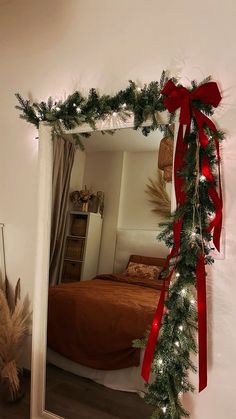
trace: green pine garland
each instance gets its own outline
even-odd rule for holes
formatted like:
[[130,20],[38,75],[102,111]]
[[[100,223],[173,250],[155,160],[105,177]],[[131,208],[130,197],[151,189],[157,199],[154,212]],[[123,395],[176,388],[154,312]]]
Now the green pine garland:
[[[156,119],[156,113],[161,112],[165,110],[162,99],[161,91],[168,78],[166,72],[163,71],[160,82],[154,81],[149,84],[145,84],[141,90],[133,81],[129,80],[129,85],[125,90],[121,90],[113,96],[105,95],[100,95],[95,88],[90,89],[88,97],[84,97],[81,93],[77,91],[67,97],[66,101],[54,101],[50,96],[47,102],[43,101],[39,103],[26,100],[17,92],[16,97],[19,103],[16,107],[20,112],[20,117],[38,128],[40,121],[47,122],[53,126],[53,133],[56,135],[63,135],[63,129],[69,130],[86,123],[90,125],[94,131],[96,128],[96,121],[118,113],[121,118],[126,119],[132,112],[134,115],[134,129],[141,128],[143,134],[146,136],[153,130],[159,129],[166,135],[172,135],[172,131],[168,125],[160,125]],[[84,148],[80,137],[87,137],[92,134],[86,133],[84,134],[71,134],[82,150]],[[153,121],[150,127],[142,127],[142,124],[149,118]],[[170,125],[173,120],[173,115],[170,115]]]
[[[185,166],[180,174],[185,180],[186,201],[172,215],[171,221],[162,224],[163,230],[159,237],[170,249],[173,245],[173,223],[181,217],[183,222],[179,255],[177,259],[170,262],[176,265],[167,300],[165,304],[166,308],[154,357],[152,367],[154,381],[147,385],[146,402],[156,407],[151,419],[179,419],[183,417],[189,417],[189,413],[183,408],[181,401],[181,394],[195,390],[188,378],[188,370],[197,371],[190,358],[192,353],[198,353],[195,338],[197,328],[196,295],[196,267],[199,250],[204,246],[205,264],[212,264],[213,260],[210,254],[212,235],[203,229],[209,224],[209,217],[214,211],[214,206],[208,195],[209,182],[199,177],[199,170],[204,153],[208,156],[212,173],[214,173],[216,164],[215,145],[211,131],[206,127],[209,138],[209,144],[205,149],[199,148],[198,139],[198,128],[194,119],[190,133],[185,139],[188,145],[185,161]],[[50,97],[48,102],[32,103],[23,99],[21,95],[16,95],[20,105],[15,107],[21,111],[20,117],[38,127],[41,120],[52,124],[54,130],[57,134],[61,134],[61,125],[66,129],[71,129],[84,123],[89,123],[94,129],[97,120],[105,118],[115,112],[126,118],[130,112],[134,112],[135,129],[140,128],[147,118],[152,118],[152,126],[147,128],[142,128],[144,135],[158,128],[162,130],[167,128],[158,125],[155,114],[164,110],[163,97],[160,92],[167,80],[166,72],[163,72],[160,82],[152,82],[140,90],[131,80],[127,89],[119,91],[115,96],[99,95],[95,89],[91,89],[88,97],[84,98],[79,92],[75,92],[64,101],[54,102]],[[196,100],[194,106],[207,115],[213,115],[213,108]],[[134,342],[135,347],[145,347],[147,339]],[[221,141],[224,136],[224,132],[218,131],[214,134]],[[190,92],[198,87],[197,83],[193,80]],[[174,119],[173,113],[170,117],[170,123]],[[210,81],[208,77],[201,84]],[[76,142],[81,140],[75,135]],[[216,184],[216,178],[212,183]]]

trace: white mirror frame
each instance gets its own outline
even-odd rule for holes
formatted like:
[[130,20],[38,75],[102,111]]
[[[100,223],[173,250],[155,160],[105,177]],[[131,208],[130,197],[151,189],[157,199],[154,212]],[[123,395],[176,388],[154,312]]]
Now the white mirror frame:
[[[51,209],[51,194],[53,158],[52,135],[51,137],[52,127],[41,121],[39,129],[38,173],[38,204],[37,227],[37,247],[34,286],[33,317],[32,350],[31,397],[31,402],[30,415],[31,419],[48,418],[63,418],[45,410],[46,370],[46,352],[47,330],[48,283],[50,243]],[[134,127],[134,119],[132,114],[125,122],[117,115],[109,117],[105,120],[99,120],[96,125],[96,130],[99,131]],[[65,133],[79,133],[92,132],[93,130],[89,125],[85,124],[70,131],[65,131]],[[157,119],[160,124],[168,124],[168,112],[157,113]],[[142,126],[150,126],[152,121],[148,120]],[[172,197],[173,199],[173,184],[172,182]],[[175,129],[175,137],[177,130]],[[172,206],[174,200],[172,199]]]

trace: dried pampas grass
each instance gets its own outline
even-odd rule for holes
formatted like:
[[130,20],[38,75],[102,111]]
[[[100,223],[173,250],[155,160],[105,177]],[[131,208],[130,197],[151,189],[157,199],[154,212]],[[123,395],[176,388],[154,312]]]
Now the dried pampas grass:
[[14,400],[19,390],[20,385],[19,380],[17,362],[21,353],[23,340],[29,330],[29,315],[26,310],[25,304],[20,301],[20,280],[18,280],[15,290],[14,300],[12,307],[9,301],[9,295],[5,291],[10,287],[7,280],[7,286],[4,287],[4,290],[0,289],[0,374],[3,381],[7,379],[12,399]]
[[152,211],[163,216],[168,217],[171,215],[171,203],[170,198],[166,190],[166,183],[163,178],[162,172],[161,170],[157,170],[157,175],[156,179],[148,178],[149,182],[146,186],[147,186],[147,188],[146,192],[149,196],[150,197],[149,202],[154,205]]

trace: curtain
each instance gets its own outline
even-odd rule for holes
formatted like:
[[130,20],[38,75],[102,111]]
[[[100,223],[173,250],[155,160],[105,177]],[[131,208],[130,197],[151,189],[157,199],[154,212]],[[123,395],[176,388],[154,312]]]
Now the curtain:
[[67,216],[69,197],[69,193],[71,173],[73,165],[76,147],[74,143],[68,139],[65,139],[61,137],[56,137],[53,141],[53,165],[52,188],[52,208],[50,254],[49,285],[56,285],[60,278],[60,273],[63,261],[63,253],[66,237]]

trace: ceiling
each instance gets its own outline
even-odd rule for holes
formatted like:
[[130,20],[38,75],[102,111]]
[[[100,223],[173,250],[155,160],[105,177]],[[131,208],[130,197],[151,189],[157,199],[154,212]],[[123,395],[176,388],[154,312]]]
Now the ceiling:
[[130,151],[135,152],[156,151],[158,150],[160,141],[163,137],[163,134],[158,130],[151,132],[146,138],[141,132],[130,128],[117,130],[113,135],[107,133],[103,134],[100,132],[93,132],[91,137],[83,139],[82,141],[85,147],[86,152],[91,153],[91,152],[110,151]]

